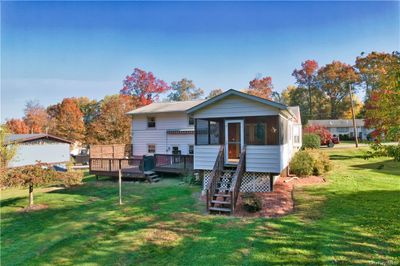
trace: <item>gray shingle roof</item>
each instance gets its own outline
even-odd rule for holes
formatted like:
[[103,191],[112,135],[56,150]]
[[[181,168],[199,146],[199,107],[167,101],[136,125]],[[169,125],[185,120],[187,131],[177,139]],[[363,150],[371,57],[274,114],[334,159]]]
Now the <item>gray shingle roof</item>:
[[205,100],[196,100],[192,101],[189,101],[171,102],[153,103],[148,105],[131,111],[126,114],[128,114],[132,115],[143,114],[162,113],[175,112],[184,112],[189,109],[196,105],[197,105],[203,102]]
[[[310,125],[321,125],[327,127],[352,127],[353,125],[353,123],[351,119],[330,119],[326,120],[309,120],[308,123]],[[358,127],[363,127],[365,123],[364,124],[364,119],[355,119],[356,125]]]
[[44,138],[56,140],[62,142],[70,143],[72,142],[67,140],[51,135],[42,133],[40,134],[11,134],[6,136],[5,139],[5,144],[8,144],[16,142],[17,143],[25,142]]

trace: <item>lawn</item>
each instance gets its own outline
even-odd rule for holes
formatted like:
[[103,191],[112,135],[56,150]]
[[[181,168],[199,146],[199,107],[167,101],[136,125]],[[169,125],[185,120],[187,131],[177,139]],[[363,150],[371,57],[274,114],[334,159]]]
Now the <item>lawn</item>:
[[203,205],[198,202],[199,187],[180,184],[179,180],[166,179],[156,184],[123,183],[124,205],[118,206],[117,183],[108,181],[96,181],[91,177],[84,185],[70,189],[49,191],[45,189],[36,193],[36,203],[49,204],[49,209],[28,213],[16,212],[27,203],[26,190],[3,190],[1,198],[1,265],[53,264],[118,265],[134,264],[151,265],[283,265],[369,264],[392,265],[400,263],[400,164],[383,157],[365,161],[360,150],[334,148],[329,151],[335,165],[334,169],[327,177],[329,184],[304,188],[295,190],[296,212],[283,218],[267,219],[245,219],[205,215]]

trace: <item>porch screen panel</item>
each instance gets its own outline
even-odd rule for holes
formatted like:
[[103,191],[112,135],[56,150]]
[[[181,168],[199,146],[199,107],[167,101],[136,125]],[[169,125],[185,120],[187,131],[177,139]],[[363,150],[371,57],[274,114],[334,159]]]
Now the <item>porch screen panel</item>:
[[199,145],[207,145],[208,143],[208,120],[197,119],[196,122],[196,144]]
[[215,145],[220,144],[220,123],[217,121],[210,121],[210,125],[209,123],[210,129],[210,143],[211,145]]
[[265,117],[252,117],[246,118],[245,123],[245,140],[246,144],[251,145],[278,145],[279,141],[278,136],[279,138],[279,134],[278,117],[276,116],[269,116]]

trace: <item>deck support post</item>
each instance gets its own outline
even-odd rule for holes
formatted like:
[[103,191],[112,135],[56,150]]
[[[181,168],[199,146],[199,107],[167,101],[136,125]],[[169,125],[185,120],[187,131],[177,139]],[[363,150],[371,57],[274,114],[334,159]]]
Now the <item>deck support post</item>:
[[119,205],[122,205],[122,173],[120,168],[118,172],[119,182]]

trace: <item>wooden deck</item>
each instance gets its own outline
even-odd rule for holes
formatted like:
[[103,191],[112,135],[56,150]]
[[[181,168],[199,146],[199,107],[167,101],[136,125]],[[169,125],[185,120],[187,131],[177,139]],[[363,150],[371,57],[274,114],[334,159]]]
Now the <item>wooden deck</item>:
[[177,155],[155,154],[154,157],[154,166],[150,169],[146,169],[145,165],[145,160],[141,157],[125,159],[101,158],[90,158],[89,163],[89,173],[101,176],[118,176],[119,169],[121,169],[122,175],[124,177],[141,178],[145,178],[147,170],[161,173],[171,173],[184,174],[193,171],[193,155]]
[[193,170],[193,155],[181,155],[159,154],[155,154],[154,156],[155,162],[155,166],[154,171],[158,172],[173,173],[183,174],[185,173],[192,172]]

